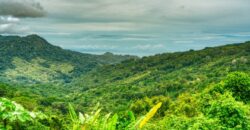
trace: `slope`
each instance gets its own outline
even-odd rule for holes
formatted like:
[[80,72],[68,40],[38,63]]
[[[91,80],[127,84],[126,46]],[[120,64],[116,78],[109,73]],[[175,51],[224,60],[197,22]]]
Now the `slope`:
[[118,63],[124,60],[131,58],[137,58],[133,56],[127,56],[115,55],[107,53],[103,55],[99,55],[83,54],[78,52],[74,52],[69,50],[65,50],[59,47],[52,45],[42,38],[37,35],[30,35],[25,37],[13,36],[0,36],[0,81],[8,83],[16,83],[27,84],[56,83],[60,82],[63,83],[67,83],[71,82],[72,78],[76,77],[85,73],[91,70],[96,67],[104,65]]
[[248,73],[250,72],[250,42],[245,42],[247,43],[224,45],[226,46],[212,47],[197,51],[191,50],[186,52],[166,53],[148,57],[144,57],[141,59],[133,59],[124,61],[119,64],[100,67],[88,73],[75,81],[73,86],[76,93],[69,95],[73,101],[81,106],[86,106],[86,110],[89,105],[95,104],[100,101],[105,108],[104,109],[118,111],[127,108],[136,100],[144,97],[165,96],[170,97],[173,99],[182,93],[185,92],[193,93],[201,90],[208,85],[221,81],[228,73],[236,71],[242,71]]

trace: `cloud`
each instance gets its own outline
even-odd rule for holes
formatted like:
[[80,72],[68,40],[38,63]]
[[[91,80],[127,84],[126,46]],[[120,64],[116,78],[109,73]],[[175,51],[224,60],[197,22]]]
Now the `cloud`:
[[33,0],[0,0],[0,34],[19,34],[23,35],[28,33],[30,31],[28,25],[26,25],[22,24],[22,19],[27,18],[33,18],[44,17],[46,13],[45,12],[43,8],[40,4],[41,3],[36,2]]
[[0,0],[0,15],[5,15],[3,16],[9,15],[11,16],[23,18],[28,17],[34,18],[37,17],[41,17],[45,16],[46,13],[45,12],[40,4],[41,3],[36,2],[32,0]]
[[80,18],[84,18],[82,22],[90,20],[94,22],[99,21],[108,21],[112,20],[123,21],[133,21],[156,22],[177,21],[182,20],[191,22],[196,21],[202,21],[207,20],[211,18],[219,18],[222,16],[230,16],[230,14],[241,14],[239,15],[247,14],[247,12],[243,13],[239,11],[247,11],[249,6],[249,1],[245,0],[219,0],[221,1],[215,0],[204,1],[202,0],[160,0],[155,1],[149,0],[97,0],[55,0],[43,0],[42,3],[51,13],[56,14],[60,17],[62,16],[66,17],[68,16]]
[[26,26],[20,26],[16,24],[10,23],[6,23],[8,24],[0,24],[0,34],[24,34],[24,33],[29,31],[29,28]]
[[137,34],[98,34],[100,35],[96,34],[94,34],[92,35],[86,36],[80,39],[83,41],[90,40],[117,40],[121,41],[119,40],[129,41],[133,40],[137,41],[152,40],[158,37],[153,35]]
[[0,24],[12,23],[16,23],[20,21],[20,20],[21,19],[10,16],[0,16]]
[[[76,30],[91,31],[129,31],[142,30],[171,32],[190,31],[216,31],[227,31],[231,29],[233,31],[240,27],[241,29],[243,24],[249,25],[250,15],[248,12],[250,11],[250,2],[247,0],[196,0],[159,0],[155,1],[149,0],[40,0],[41,5],[48,11],[49,19],[56,24],[62,24],[58,28],[70,31]],[[123,23],[130,23],[126,24]]]
[[[54,36],[70,36],[71,34],[72,33],[60,32],[38,32],[40,36],[41,35]],[[35,33],[35,32],[34,31],[34,33]]]
[[21,25],[20,22],[21,21],[20,18],[18,18],[11,16],[0,16],[0,34],[22,34],[22,35],[27,33],[29,31],[29,27],[25,25]]
[[[31,32],[40,34],[53,43],[64,46],[68,49],[73,48],[81,48],[85,51],[90,50],[92,51],[97,50],[108,51],[110,50],[125,53],[150,53],[150,54],[168,51],[177,51],[193,48],[201,48],[205,46],[215,45],[229,43],[228,40],[233,41],[237,41],[249,39],[248,34],[243,33],[249,31],[250,25],[250,0],[158,0],[154,1],[150,0],[0,0],[0,33],[24,33]],[[242,31],[242,35],[227,35],[230,34],[238,34]],[[81,47],[82,43],[87,45]],[[243,34],[248,36],[242,36]]]
[[103,23],[99,23],[92,22],[88,23],[59,23],[54,25],[55,28],[62,28],[71,31],[89,31],[131,31],[135,30],[139,28],[143,28],[143,25],[139,25],[134,23],[124,22],[117,22]]
[[166,47],[162,44],[140,44],[142,45],[138,45],[132,48],[139,50],[137,49],[141,50],[145,50],[143,51],[148,50],[146,51],[151,50],[156,50],[161,49]]

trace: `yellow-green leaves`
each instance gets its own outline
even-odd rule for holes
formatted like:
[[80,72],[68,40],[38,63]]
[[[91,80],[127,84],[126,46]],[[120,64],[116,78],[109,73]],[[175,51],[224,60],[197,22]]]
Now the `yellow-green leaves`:
[[152,108],[149,113],[148,112],[144,119],[140,122],[139,128],[142,128],[155,114],[160,107],[161,107],[162,103],[161,102],[159,103]]

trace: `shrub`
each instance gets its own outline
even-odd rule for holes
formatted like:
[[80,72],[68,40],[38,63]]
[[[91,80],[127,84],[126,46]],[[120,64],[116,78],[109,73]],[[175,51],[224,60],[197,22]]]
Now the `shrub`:
[[217,119],[220,125],[225,128],[244,129],[250,129],[250,121],[248,117],[249,117],[249,110],[247,106],[240,102],[238,102],[233,98],[231,93],[227,92],[225,94],[221,95],[218,96],[216,100],[211,100],[210,103],[209,101],[210,107],[205,110],[204,113],[207,117],[211,119],[212,118]]
[[158,116],[163,117],[165,115],[165,111],[168,110],[169,107],[171,103],[171,99],[169,97],[161,96],[156,96],[149,98],[150,97],[145,97],[136,101],[133,103],[132,103],[130,107],[133,112],[138,115],[141,114],[145,114],[156,104],[160,102],[162,102],[162,107],[159,109],[157,114],[155,115]]
[[0,98],[0,120],[2,123],[1,125],[0,123],[0,128],[7,129],[13,129],[11,128],[20,129],[24,129],[25,125],[30,125],[34,123],[38,123],[36,121],[36,119],[42,119],[46,117],[46,116],[41,113],[30,112],[25,109],[20,105],[14,102],[4,98]]
[[188,117],[193,117],[198,115],[200,106],[199,106],[198,102],[199,104],[197,97],[194,96],[196,95],[191,95],[187,93],[182,93],[184,94],[181,94],[175,102],[176,103],[173,103],[170,107],[170,108],[166,113],[166,115],[171,114],[180,115],[184,115]]
[[241,100],[245,102],[248,102],[250,99],[250,78],[247,74],[240,72],[235,72],[230,74],[229,74],[226,79],[225,84],[225,88],[231,91],[232,91],[233,95],[236,99],[237,100]]
[[153,117],[161,106],[162,104],[160,101],[158,104],[153,106],[147,114],[143,117],[136,120],[133,114],[133,113],[130,112],[128,113],[131,119],[130,123],[127,123],[126,126],[121,127],[119,124],[124,124],[126,123],[119,122],[119,116],[118,114],[114,114],[112,117],[110,112],[110,114],[102,115],[100,114],[101,110],[98,106],[89,114],[83,114],[81,113],[77,114],[74,109],[72,105],[69,104],[69,113],[71,120],[71,125],[72,127],[68,129],[77,130],[114,130],[121,129],[130,130],[134,130],[140,128],[140,129],[144,127],[147,122]]

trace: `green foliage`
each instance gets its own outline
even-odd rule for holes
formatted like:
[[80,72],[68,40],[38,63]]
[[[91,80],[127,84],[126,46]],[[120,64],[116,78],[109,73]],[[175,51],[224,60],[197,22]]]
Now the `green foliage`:
[[40,113],[30,112],[26,110],[20,105],[16,103],[11,101],[4,98],[0,98],[0,122],[2,122],[2,124],[0,124],[0,128],[4,128],[8,129],[13,128],[18,129],[22,129],[26,126],[36,123],[37,123],[36,120],[39,119],[43,119],[47,117],[44,114]]
[[[207,129],[211,130],[218,129],[241,129],[246,130],[250,129],[250,113],[249,104],[244,103],[236,100],[231,91],[225,87],[228,83],[221,82],[221,83],[212,85],[208,87],[202,91],[191,95],[187,93],[180,95],[174,103],[170,107],[167,111],[165,118],[158,123],[156,123],[157,127],[153,128],[149,126],[147,128],[154,129],[198,129]],[[241,81],[247,75],[243,73],[240,74],[246,75],[240,78],[239,76],[237,80]],[[224,82],[229,82],[228,77]],[[233,73],[228,76],[234,75],[236,73]],[[234,80],[233,78],[229,80]],[[239,87],[242,85],[238,85]]]
[[124,122],[120,122],[125,120],[119,120],[119,118],[118,114],[114,114],[112,117],[110,113],[105,115],[104,116],[100,114],[101,110],[98,106],[94,109],[94,111],[89,114],[85,114],[79,113],[79,115],[77,115],[72,105],[70,103],[69,106],[69,113],[71,121],[72,128],[68,128],[74,130],[114,130],[123,129],[130,130],[139,129],[139,124],[141,129],[147,122],[150,119],[154,116],[157,111],[161,106],[162,103],[158,103],[157,105],[153,106],[153,108],[149,111],[145,117],[140,119],[136,121],[136,120],[132,112],[129,112],[128,115],[130,117],[130,121],[128,123],[127,120]]
[[[175,129],[243,129],[249,129],[250,106],[249,101],[249,89],[250,79],[248,75],[250,73],[249,62],[250,55],[249,51],[250,43],[228,45],[214,48],[208,48],[198,51],[192,51],[160,54],[139,59],[128,56],[118,56],[108,53],[101,55],[93,55],[83,54],[65,50],[48,44],[45,40],[37,36],[34,35],[26,37],[0,37],[0,82],[8,83],[12,85],[0,84],[0,97],[6,97],[23,105],[27,110],[22,107],[17,109],[16,103],[1,98],[1,102],[5,102],[5,107],[1,107],[1,127],[9,129],[13,128],[42,129],[62,130],[66,129],[75,130],[81,129],[108,130],[123,129],[127,130],[132,129],[139,129],[138,127],[144,119],[144,121],[142,129],[148,130]],[[45,113],[49,117],[40,119],[31,117],[33,111],[38,111]],[[161,106],[153,119],[154,111],[149,112],[158,102],[163,102]],[[97,102],[101,102],[100,106],[93,109],[93,107]],[[140,118],[135,118],[135,116],[150,115]],[[16,115],[16,111],[22,115]],[[72,104],[67,107],[68,102]],[[129,58],[133,59],[125,60]]]
[[131,111],[129,111],[124,114],[119,114],[119,118],[117,124],[117,129],[123,129],[127,128],[137,121],[136,120],[134,113]]
[[222,128],[226,128],[243,129],[250,129],[249,110],[248,106],[247,106],[240,102],[235,101],[235,100],[229,92],[226,92],[226,93],[222,95],[218,95],[218,97],[216,97],[216,100],[212,100],[209,102],[210,106],[204,110],[203,110],[205,114],[208,118],[212,118],[217,119]]
[[225,88],[231,91],[232,91],[233,95],[237,100],[241,100],[245,102],[246,102],[250,101],[250,76],[247,75],[247,74],[240,72],[237,72],[233,73],[229,75],[228,76],[225,82]]
[[199,107],[199,102],[196,97],[187,93],[182,93],[184,94],[181,94],[175,102],[176,103],[171,104],[170,108],[169,109],[166,113],[166,116],[170,115],[168,114],[180,115],[184,115],[191,118],[199,115],[200,114],[199,109],[200,105]]
[[115,130],[117,121],[118,119],[118,115],[116,114],[111,118],[110,119],[110,114],[105,115],[104,117],[100,117],[101,108],[100,110],[98,107],[98,106],[89,114],[83,114],[79,112],[79,115],[77,115],[72,105],[70,103],[69,105],[69,113],[72,125],[72,130],[84,130],[97,129],[101,129],[106,130],[104,129],[111,130]]
[[[70,88],[75,89],[75,101],[73,102],[80,103],[84,98],[85,103],[84,104],[86,110],[92,105],[98,102],[101,102],[105,111],[111,109],[116,112],[126,109],[132,102],[136,102],[136,100],[141,100],[145,97],[152,97],[162,95],[174,99],[183,93],[193,93],[197,91],[201,91],[209,85],[218,83],[226,77],[230,73],[236,71],[241,71],[246,73],[250,73],[249,63],[250,55],[249,51],[250,46],[250,42],[239,44],[233,44],[224,46],[202,49],[204,50],[170,53],[166,53],[153,56],[145,57],[136,60],[134,59],[123,61],[122,63],[100,67],[91,71],[79,78],[77,78]],[[222,88],[223,92],[224,88]],[[148,110],[148,108],[144,110]]]
[[134,56],[130,56],[114,55],[111,53],[107,53],[103,55],[98,55],[84,54],[63,49],[59,47],[51,45],[44,39],[36,35],[30,35],[25,37],[13,36],[0,36],[0,73],[0,81],[7,83],[30,84],[53,83],[51,82],[62,83],[68,83],[72,81],[72,79],[83,74],[84,74],[97,67],[117,63],[132,58],[138,58]]
[[[216,119],[210,118],[205,117],[205,116],[201,114],[192,118],[187,117],[182,115],[183,116],[169,115],[165,118],[158,124],[155,125],[158,126],[158,129],[163,129],[180,130],[184,130],[188,129],[193,130],[199,130],[203,129],[208,130],[217,130],[222,129],[222,128]],[[151,130],[156,130],[157,126],[156,128],[152,128]]]
[[[183,93],[178,96],[177,99],[171,99],[165,96],[161,96],[145,97],[136,101],[131,104],[131,109],[135,111],[137,115],[147,115],[140,118],[135,118],[133,112],[129,111],[124,114],[109,114],[102,113],[99,104],[94,108],[90,108],[93,110],[88,114],[79,112],[77,115],[73,105],[69,105],[68,110],[69,115],[68,117],[64,115],[63,118],[58,115],[44,118],[39,118],[38,114],[33,112],[29,112],[19,105],[6,99],[2,98],[0,102],[1,106],[1,112],[0,116],[2,122],[1,127],[6,128],[21,128],[26,127],[29,129],[44,129],[48,128],[55,129],[89,130],[112,130],[123,129],[128,130],[143,129],[147,130],[168,129],[193,129],[197,130],[202,129],[207,129],[211,130],[218,129],[241,129],[246,130],[250,129],[250,115],[249,104],[246,102],[241,102],[235,99],[236,98],[231,90],[226,87],[227,86],[230,78],[226,78],[225,80],[217,84],[211,84],[203,90],[192,93]],[[248,74],[240,73],[246,76],[236,79],[240,81],[245,78]],[[148,122],[155,114],[157,118],[156,118],[150,122]],[[35,119],[32,115],[37,114]],[[56,100],[54,97],[50,99]],[[241,84],[236,86],[241,87]],[[228,75],[234,75],[235,73]]]
[[142,99],[140,99],[136,101],[132,104],[131,103],[131,107],[130,107],[132,111],[136,114],[145,114],[156,104],[160,102],[162,102],[163,105],[162,106],[158,111],[157,116],[159,116],[163,117],[165,115],[165,111],[167,111],[171,103],[171,99],[169,97],[159,96],[155,96],[150,98],[149,97],[145,97]]

